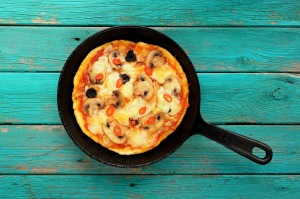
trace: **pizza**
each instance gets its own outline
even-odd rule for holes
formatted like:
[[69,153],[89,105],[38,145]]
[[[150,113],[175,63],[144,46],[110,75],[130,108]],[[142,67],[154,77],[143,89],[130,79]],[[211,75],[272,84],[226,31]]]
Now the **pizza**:
[[172,54],[165,49],[159,46],[142,42],[133,42],[125,40],[115,40],[98,47],[92,50],[81,63],[74,78],[74,86],[72,94],[73,107],[76,120],[83,133],[99,144],[108,149],[122,155],[129,155],[142,153],[152,149],[159,145],[164,139],[176,130],[183,118],[189,105],[188,100],[189,91],[187,78],[180,64]]

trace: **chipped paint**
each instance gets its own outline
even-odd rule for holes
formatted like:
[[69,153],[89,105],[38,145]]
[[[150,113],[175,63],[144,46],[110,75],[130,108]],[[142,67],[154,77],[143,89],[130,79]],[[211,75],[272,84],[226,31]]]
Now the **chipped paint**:
[[57,20],[55,18],[51,18],[50,20],[43,19],[40,17],[38,17],[32,20],[33,23],[44,24],[59,24]]
[[40,65],[37,65],[35,61],[36,60],[30,59],[21,58],[20,61],[20,63],[25,64],[29,66],[29,70],[33,70],[38,68],[41,69],[45,69],[45,67]]
[[17,118],[5,118],[5,120],[1,122],[8,123],[13,123],[11,124],[17,123],[21,123],[21,120]]
[[7,128],[1,128],[0,130],[2,133],[6,133],[10,130]]
[[39,125],[35,126],[37,130],[42,131],[46,130],[45,129],[45,126],[43,125]]
[[47,168],[35,167],[37,168],[33,168],[30,172],[30,173],[35,174],[52,174],[56,172],[57,170],[57,168]]
[[293,65],[292,63],[293,67],[295,67],[298,72],[300,69],[300,63],[293,63]]
[[6,19],[0,18],[0,23],[6,23],[11,24],[15,24],[18,22],[16,20],[10,19]]
[[130,21],[130,23],[136,20],[135,19],[134,17],[124,16],[122,16],[116,19],[118,20],[116,21],[120,22],[124,22],[129,23]]
[[22,165],[19,165],[15,167],[17,169],[15,170],[23,171],[27,171],[28,169],[26,165],[24,164],[20,164]]
[[283,20],[284,18],[285,17],[281,15],[274,11],[275,12],[272,12],[269,16],[270,19],[279,20]]

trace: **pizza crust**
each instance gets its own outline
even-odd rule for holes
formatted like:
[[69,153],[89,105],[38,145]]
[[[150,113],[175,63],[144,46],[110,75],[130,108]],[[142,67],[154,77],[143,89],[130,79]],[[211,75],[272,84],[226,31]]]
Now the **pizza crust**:
[[[122,155],[129,155],[143,153],[156,147],[178,127],[182,120],[188,107],[188,97],[189,91],[187,78],[179,63],[172,54],[163,48],[158,46],[141,42],[136,43],[124,40],[116,40],[93,49],[82,62],[74,78],[74,86],[72,96],[74,113],[78,124],[83,132],[94,141],[111,150]],[[173,85],[164,86],[168,81],[172,82],[172,78],[167,79],[167,77],[173,77],[174,82],[178,81],[180,85],[180,92],[176,94],[176,89],[170,90]],[[92,94],[96,92],[96,96],[91,96],[99,100],[91,100],[86,93],[92,90]],[[100,78],[97,72],[101,72]],[[119,138],[121,141],[117,142]]]

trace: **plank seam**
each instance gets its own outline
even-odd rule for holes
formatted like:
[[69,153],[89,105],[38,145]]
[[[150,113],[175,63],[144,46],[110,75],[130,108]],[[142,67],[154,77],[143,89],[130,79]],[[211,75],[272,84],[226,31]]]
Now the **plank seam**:
[[[163,25],[164,26],[158,25],[144,25],[140,24],[142,25],[129,25],[132,26],[143,26],[153,28],[203,28],[300,28],[300,25],[207,25],[191,26],[187,25],[177,26],[171,25],[173,26]],[[66,27],[83,28],[94,27],[105,28],[121,26],[129,26],[127,25],[120,25],[104,24],[98,25],[100,24],[95,25],[87,24],[89,25],[77,24],[62,25],[44,24],[14,24],[2,23],[4,24],[0,24],[0,26],[6,26],[13,27],[11,26],[18,27],[62,27],[62,28]]]
[[300,176],[300,174],[298,173],[250,173],[236,173],[232,174],[228,173],[221,173],[217,174],[213,173],[199,174],[179,174],[173,173],[175,174],[157,174],[131,173],[125,173],[115,174],[117,173],[111,174],[83,174],[79,173],[77,174],[57,173],[54,174],[50,173],[49,174],[41,173],[40,174],[36,173],[33,174],[31,173],[26,174],[22,173],[12,173],[8,174],[4,173],[0,173],[0,175],[5,176],[121,176],[125,176],[129,175],[134,176],[142,176],[140,175],[147,176],[292,176],[290,175],[296,176]]

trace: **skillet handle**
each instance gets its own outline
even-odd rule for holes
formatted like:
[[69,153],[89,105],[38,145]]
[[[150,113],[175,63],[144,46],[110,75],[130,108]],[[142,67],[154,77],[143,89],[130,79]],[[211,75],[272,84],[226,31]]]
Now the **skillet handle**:
[[[215,141],[220,144],[245,157],[259,164],[265,165],[271,161],[273,154],[272,149],[267,145],[263,143],[253,139],[240,135],[237,134],[227,130],[222,129],[216,126],[202,122],[200,128],[201,128],[200,133],[201,134],[210,139]],[[254,155],[253,152],[253,147],[257,147],[263,150],[266,154],[264,158],[260,158]]]

